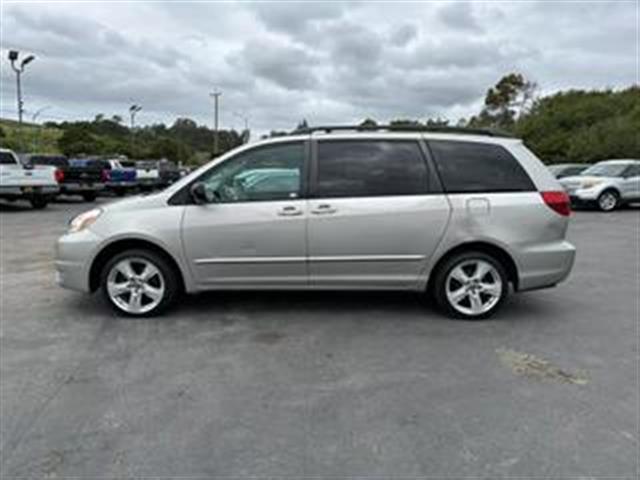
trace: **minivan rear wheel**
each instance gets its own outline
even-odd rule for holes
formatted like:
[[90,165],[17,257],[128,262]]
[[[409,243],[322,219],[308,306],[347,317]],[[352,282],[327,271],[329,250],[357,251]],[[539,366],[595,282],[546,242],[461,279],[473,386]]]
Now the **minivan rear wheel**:
[[117,312],[128,316],[141,317],[157,315],[167,309],[175,300],[179,290],[179,286],[176,280],[177,276],[167,261],[159,255],[152,251],[141,249],[131,249],[115,255],[104,267],[101,277],[101,289],[106,300]]
[[441,310],[450,317],[471,320],[478,320],[488,318],[496,312],[504,301],[508,293],[509,287],[508,278],[505,269],[501,263],[491,255],[481,252],[464,252],[453,256],[445,261],[436,273],[433,285],[433,293],[436,301]]

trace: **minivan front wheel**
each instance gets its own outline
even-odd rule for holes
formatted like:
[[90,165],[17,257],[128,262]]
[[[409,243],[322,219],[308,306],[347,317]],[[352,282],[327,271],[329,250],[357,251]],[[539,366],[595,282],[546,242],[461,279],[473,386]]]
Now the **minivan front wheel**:
[[123,252],[113,257],[105,266],[102,273],[101,286],[105,298],[117,312],[130,316],[152,316],[160,313],[170,306],[175,299],[178,291],[178,285],[175,280],[176,276],[171,267],[166,260],[154,252],[146,250],[132,249]]
[[500,307],[507,295],[509,287],[506,272],[501,263],[493,257],[482,252],[467,252],[453,256],[445,262],[436,274],[434,285],[434,296],[441,309],[450,317],[472,320],[477,320],[489,317]]

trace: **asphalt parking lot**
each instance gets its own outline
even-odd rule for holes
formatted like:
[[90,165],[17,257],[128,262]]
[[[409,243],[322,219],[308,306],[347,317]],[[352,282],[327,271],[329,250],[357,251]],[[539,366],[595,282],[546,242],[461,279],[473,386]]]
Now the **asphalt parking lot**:
[[136,320],[114,317],[100,298],[65,291],[54,285],[53,243],[72,215],[91,207],[86,203],[64,202],[40,211],[4,204],[0,205],[1,301],[0,345],[1,477],[23,477],[259,477],[494,478],[506,477],[551,478],[637,478],[639,438],[638,328],[640,208],[630,208],[610,214],[579,212],[574,215],[569,237],[578,247],[577,263],[570,280],[554,289],[515,295],[494,320],[478,323],[453,321],[440,316],[425,302],[413,294],[321,293],[215,293],[188,298],[163,318]]

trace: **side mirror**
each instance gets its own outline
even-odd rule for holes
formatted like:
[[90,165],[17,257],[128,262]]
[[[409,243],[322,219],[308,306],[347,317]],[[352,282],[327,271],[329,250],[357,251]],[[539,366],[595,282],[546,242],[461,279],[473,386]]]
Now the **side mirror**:
[[191,186],[190,191],[191,195],[196,204],[202,205],[205,204],[212,203],[215,201],[215,197],[213,193],[209,190],[208,190],[203,182],[196,182]]

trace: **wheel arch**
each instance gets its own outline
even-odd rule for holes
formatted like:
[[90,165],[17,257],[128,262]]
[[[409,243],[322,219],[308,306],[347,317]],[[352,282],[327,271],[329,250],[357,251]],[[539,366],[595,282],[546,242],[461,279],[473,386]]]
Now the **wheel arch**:
[[133,249],[147,249],[163,257],[175,271],[179,282],[179,287],[183,292],[185,289],[185,274],[178,263],[170,253],[163,247],[149,240],[137,238],[123,238],[114,241],[102,247],[102,248],[92,261],[89,273],[89,288],[92,293],[100,287],[100,277],[102,270],[111,257],[126,250]]
[[473,241],[460,244],[453,247],[440,256],[434,265],[429,276],[427,284],[427,290],[432,291],[435,274],[449,258],[458,254],[470,251],[478,251],[492,256],[502,264],[506,271],[509,282],[513,284],[514,290],[518,291],[519,283],[519,276],[517,264],[510,253],[502,247],[495,244],[484,241]]

